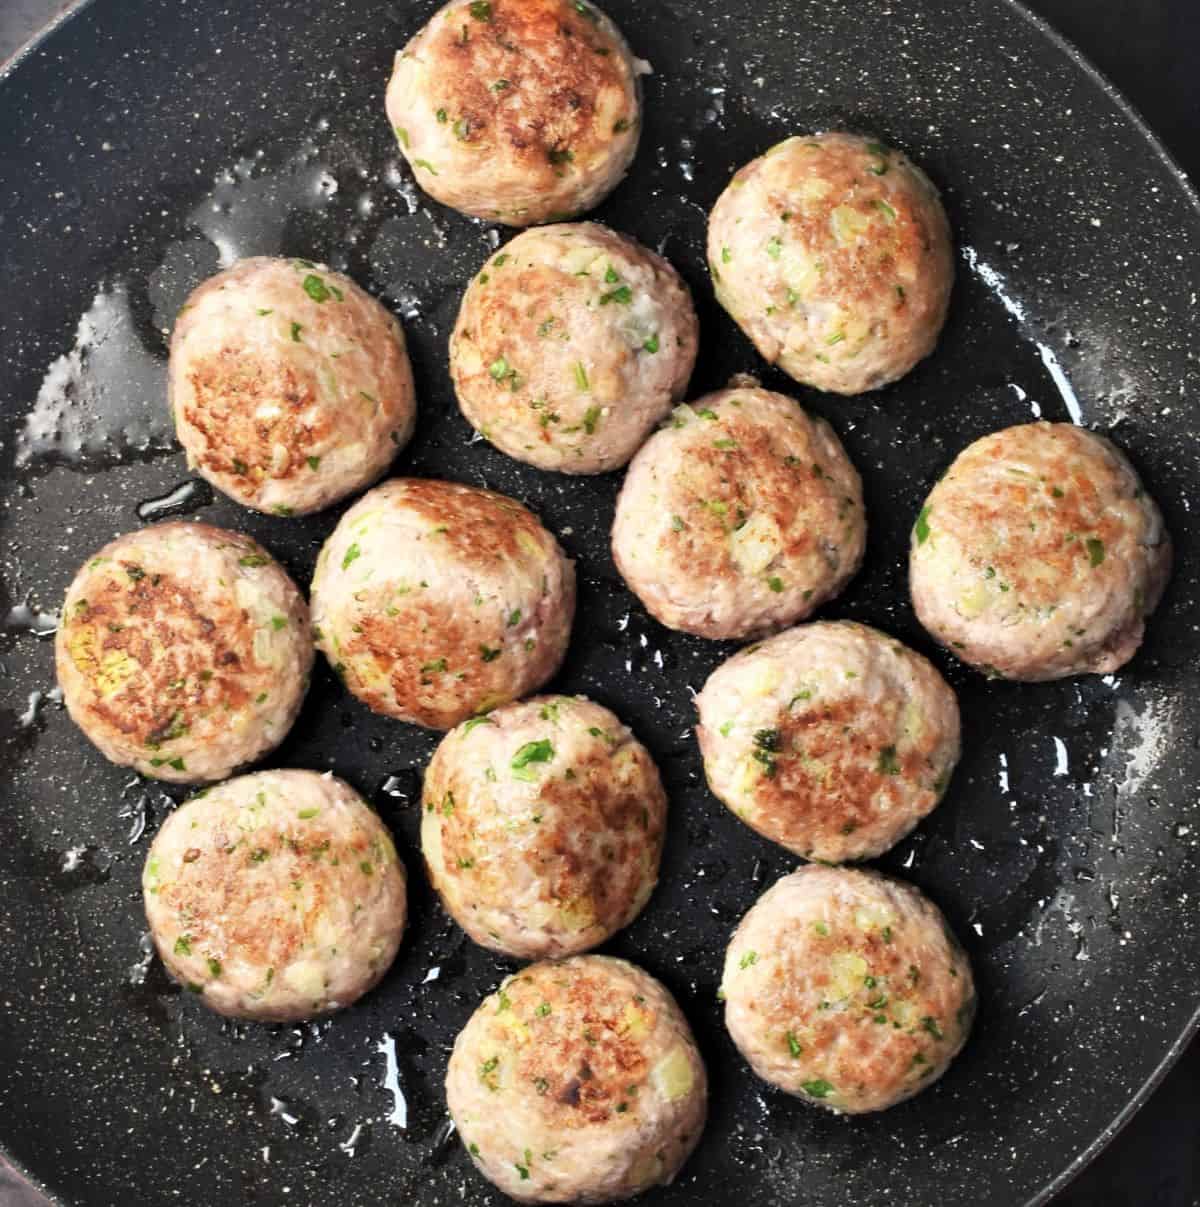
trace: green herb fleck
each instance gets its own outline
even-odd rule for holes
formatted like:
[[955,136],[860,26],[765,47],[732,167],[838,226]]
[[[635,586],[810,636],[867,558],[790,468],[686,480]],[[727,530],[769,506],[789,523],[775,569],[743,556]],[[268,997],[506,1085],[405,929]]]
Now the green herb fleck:
[[1090,564],[1093,567],[1099,566],[1105,559],[1105,547],[1102,541],[1097,538],[1093,537],[1086,540],[1086,546],[1089,558]]
[[178,937],[174,946],[174,953],[178,955],[190,956],[192,954],[191,947],[191,936],[186,934]]
[[889,745],[880,752],[877,767],[882,774],[891,775],[899,775],[901,768],[897,756],[897,750],[895,745]]
[[789,1031],[786,1034],[786,1039],[790,1055],[794,1058],[798,1058],[802,1055],[803,1049],[793,1032]]
[[744,970],[756,963],[758,959],[758,955],[756,951],[751,950],[743,954],[739,962],[739,968]]
[[924,544],[930,536],[930,527],[928,521],[929,516],[931,512],[931,507],[927,505],[921,509],[914,526],[914,532],[918,545]]
[[822,1099],[826,1097],[833,1091],[834,1087],[828,1082],[822,1079],[817,1079],[803,1083],[801,1089],[807,1094],[815,1098]]

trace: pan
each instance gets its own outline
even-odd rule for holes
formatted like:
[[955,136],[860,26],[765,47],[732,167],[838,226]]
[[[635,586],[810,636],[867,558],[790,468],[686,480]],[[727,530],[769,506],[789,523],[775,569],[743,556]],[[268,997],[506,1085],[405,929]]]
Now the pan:
[[[642,964],[679,997],[711,1069],[712,1110],[704,1141],[673,1186],[646,1195],[646,1204],[1041,1204],[1121,1125],[1195,1030],[1200,997],[1198,666],[1189,497],[1196,481],[1198,199],[1122,98],[1037,20],[1007,1],[613,0],[606,7],[650,64],[643,143],[630,177],[594,215],[668,255],[694,289],[704,333],[694,395],[750,372],[832,422],[864,475],[871,537],[863,573],[823,614],[874,623],[933,657],[961,697],[966,753],[943,805],[879,865],[919,886],[944,908],[976,966],[982,1011],[967,1050],[935,1088],[880,1116],[847,1120],[815,1111],[756,1082],[724,1033],[716,992],[722,953],[738,917],[793,861],[738,822],[706,791],[693,736],[692,692],[732,647],[671,633],[649,619],[615,574],[606,539],[620,475],[574,480],[529,470],[472,438],[447,384],[446,342],[465,283],[506,232],[446,211],[420,194],[394,148],[380,105],[392,55],[434,10],[431,2],[181,6],[170,0],[90,0],[0,77],[0,256],[6,293],[0,343],[0,1146],[59,1203],[496,1204],[448,1132],[441,1085],[450,1045],[476,1004],[515,965],[471,945],[440,910],[420,871],[416,797],[436,737],[366,712],[320,667],[297,726],[269,765],[332,769],[365,793],[394,831],[411,876],[411,929],[380,988],[335,1019],[293,1027],[246,1026],[216,1018],[172,984],[149,952],[138,878],[149,840],[181,795],[106,764],[67,719],[53,690],[53,612],[77,563],[115,534],[175,513],[238,528],[264,542],[303,584],[336,512],[301,521],[249,514],[188,477],[164,405],[165,339],[192,286],[234,256],[279,253],[323,260],[347,271],[405,319],[419,388],[420,426],[395,471],[486,484],[533,506],[579,564],[579,624],[556,689],[589,694],[627,719],[661,764],[673,809],[660,886],[643,915],[604,949]],[[1037,416],[1085,423],[1125,448],[1162,506],[1180,554],[1174,579],[1138,657],[1118,674],[1031,686],[985,680],[943,655],[914,621],[904,571],[908,529],[924,495],[958,450],[980,434]],[[942,187],[961,253],[949,322],[936,354],[893,388],[850,400],[805,391],[766,367],[713,301],[703,262],[704,216],[734,168],[790,132],[834,126],[869,132],[903,147]]]

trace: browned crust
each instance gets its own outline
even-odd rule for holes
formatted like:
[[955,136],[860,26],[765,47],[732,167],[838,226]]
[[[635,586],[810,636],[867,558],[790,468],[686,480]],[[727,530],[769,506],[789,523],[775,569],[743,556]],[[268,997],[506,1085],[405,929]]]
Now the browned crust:
[[[553,191],[570,155],[583,158],[613,142],[614,130],[597,128],[598,98],[608,90],[626,91],[632,87],[612,40],[601,32],[602,28],[564,0],[490,0],[488,20],[472,19],[470,4],[462,4],[462,21],[439,24],[427,51],[442,67],[436,78],[440,86],[431,104],[446,109],[448,122],[461,122],[461,141],[485,153],[499,145],[507,158],[528,170],[531,192],[540,177],[546,191]],[[494,87],[497,80],[507,80],[509,87],[498,93]],[[635,105],[630,104],[629,121],[636,120]]]

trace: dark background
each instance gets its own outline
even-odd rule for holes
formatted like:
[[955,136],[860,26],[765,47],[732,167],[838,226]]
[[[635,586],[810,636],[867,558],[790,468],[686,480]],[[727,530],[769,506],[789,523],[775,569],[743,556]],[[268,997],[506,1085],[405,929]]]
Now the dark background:
[[[1026,0],[1031,7],[1084,52],[1132,101],[1195,182],[1200,177],[1200,0]],[[1053,1207],[1198,1207],[1200,1203],[1200,1043],[1197,1039],[1121,1136],[1053,1203]],[[0,62],[64,7],[58,0],[0,0]],[[0,1167],[0,1207],[25,1207],[26,1199]]]

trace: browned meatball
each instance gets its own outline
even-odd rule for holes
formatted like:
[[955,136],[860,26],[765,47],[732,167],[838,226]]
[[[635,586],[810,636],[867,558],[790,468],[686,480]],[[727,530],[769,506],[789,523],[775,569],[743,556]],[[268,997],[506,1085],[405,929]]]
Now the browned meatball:
[[709,224],[708,255],[718,298],[766,359],[803,383],[840,394],[854,394],[880,387],[904,375],[933,349],[943,324],[953,279],[953,257],[948,223],[935,187],[900,151],[855,135],[834,132],[787,139],[739,170],[714,207]]
[[412,376],[401,325],[385,308],[346,277],[309,261],[258,257],[241,261],[201,284],[182,308],[172,336],[167,388],[178,435],[192,465],[217,488],[244,505],[282,516],[320,510],[376,480],[410,437],[416,418]]
[[448,910],[478,944],[521,957],[561,956],[583,951],[603,941],[638,915],[656,884],[666,818],[666,797],[651,755],[612,712],[582,697],[548,696],[510,704],[464,723],[443,740],[430,764],[424,780],[422,844],[430,878]]
[[555,539],[521,503],[489,491],[442,481],[397,479],[376,487],[347,511],[319,555],[312,586],[313,621],[318,644],[349,689],[375,711],[433,728],[448,729],[472,715],[534,691],[556,671],[564,656],[574,613],[575,587],[573,564],[565,558]]
[[636,151],[640,127],[640,64],[632,56],[617,27],[588,0],[457,0],[441,9],[397,56],[385,103],[389,119],[420,185],[439,201],[468,214],[520,226],[570,217],[594,207],[623,177]]
[[68,590],[56,642],[58,676],[71,717],[110,760],[156,778],[184,782],[220,779],[278,745],[292,726],[306,690],[314,654],[307,605],[283,568],[252,538],[200,523],[171,521],[124,535],[104,547],[82,567]]

